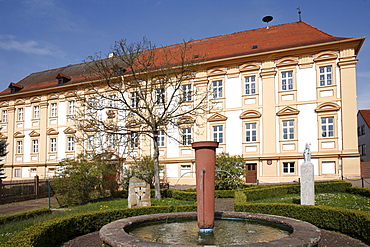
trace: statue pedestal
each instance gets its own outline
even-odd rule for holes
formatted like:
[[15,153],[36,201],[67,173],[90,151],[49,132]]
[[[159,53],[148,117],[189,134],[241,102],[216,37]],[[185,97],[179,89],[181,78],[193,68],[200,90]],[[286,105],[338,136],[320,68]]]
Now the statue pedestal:
[[301,165],[300,191],[301,189],[301,205],[315,205],[315,197],[314,176],[314,165],[311,163],[306,162]]

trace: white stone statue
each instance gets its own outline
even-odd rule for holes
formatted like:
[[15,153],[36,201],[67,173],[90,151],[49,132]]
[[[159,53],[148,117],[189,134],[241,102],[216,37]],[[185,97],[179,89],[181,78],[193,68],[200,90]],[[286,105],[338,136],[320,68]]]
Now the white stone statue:
[[304,153],[304,163],[310,163],[311,161],[311,157],[310,144],[306,143]]

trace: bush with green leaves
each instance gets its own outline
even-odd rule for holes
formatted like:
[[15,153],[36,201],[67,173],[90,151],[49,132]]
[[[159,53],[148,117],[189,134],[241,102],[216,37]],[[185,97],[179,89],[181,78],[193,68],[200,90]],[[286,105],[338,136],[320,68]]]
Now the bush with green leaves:
[[240,156],[231,156],[226,153],[221,153],[216,156],[216,173],[215,177],[216,181],[216,190],[230,190],[239,188],[244,185],[244,178],[246,174],[245,166],[243,158]]
[[88,159],[82,155],[72,160],[68,159],[59,163],[59,166],[63,167],[62,171],[52,179],[52,186],[56,194],[55,195],[58,201],[61,206],[76,205],[86,203],[94,199],[105,197],[109,196],[118,186],[117,184],[118,164],[114,162],[107,156],[99,155],[92,159]]
[[130,178],[135,177],[145,181],[146,183],[150,184],[151,187],[154,187],[154,161],[152,157],[150,156],[144,156],[139,159],[132,165],[128,167],[123,168],[122,176],[121,181],[121,185],[124,189],[128,190],[129,182]]
[[81,235],[87,234],[91,232],[97,231],[103,226],[108,223],[120,219],[140,215],[159,213],[195,211],[197,207],[194,205],[187,205],[183,206],[160,206],[144,207],[128,209],[116,209],[92,212],[83,214],[72,215],[43,222],[32,226],[26,229],[7,242],[0,245],[2,247],[17,247],[22,246],[33,247],[47,247],[60,246],[62,243]]
[[320,228],[340,232],[364,241],[370,244],[370,213],[356,210],[339,208],[326,206],[321,206],[299,205],[293,204],[271,203],[263,203],[249,204],[241,202],[246,198],[235,198],[235,202],[239,202],[234,204],[234,210],[238,212],[249,212],[283,216],[293,218],[311,223]]

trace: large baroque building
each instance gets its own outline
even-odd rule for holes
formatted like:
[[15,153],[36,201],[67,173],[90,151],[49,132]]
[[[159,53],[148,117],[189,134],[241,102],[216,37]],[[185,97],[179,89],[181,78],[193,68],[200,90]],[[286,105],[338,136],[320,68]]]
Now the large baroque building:
[[[195,51],[206,55],[201,68],[189,84],[194,89],[204,83],[211,85],[213,93],[209,96],[214,108],[205,118],[207,122],[200,127],[193,122],[173,137],[182,140],[204,141],[208,140],[220,142],[217,152],[226,152],[232,155],[242,155],[245,161],[248,174],[245,181],[253,183],[258,181],[267,183],[298,181],[305,143],[310,143],[316,180],[347,178],[360,178],[360,160],[356,130],[356,58],[365,37],[353,38],[332,36],[304,22],[296,22],[191,41]],[[82,106],[76,103],[75,95],[81,85],[87,82],[83,74],[86,64],[77,64],[31,74],[17,83],[11,83],[8,88],[0,93],[1,129],[0,137],[9,143],[4,169],[8,180],[28,179],[38,175],[41,179],[53,176],[57,172],[58,162],[66,158],[74,158],[78,154],[89,149],[93,140],[88,141],[83,145],[77,145],[75,139],[78,134],[73,116],[77,108]],[[195,184],[194,152],[188,141],[175,142],[164,136],[160,136],[160,161],[164,168],[163,174],[169,183]],[[138,142],[138,153],[142,155],[149,152],[148,148],[140,147],[146,142]]]

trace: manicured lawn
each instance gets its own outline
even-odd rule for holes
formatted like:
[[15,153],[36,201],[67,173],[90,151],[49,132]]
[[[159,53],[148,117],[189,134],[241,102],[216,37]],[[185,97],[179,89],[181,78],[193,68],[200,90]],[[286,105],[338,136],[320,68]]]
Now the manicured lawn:
[[[345,193],[321,193],[315,195],[315,205],[323,205],[327,206],[336,207],[366,211],[370,211],[370,198],[365,197],[357,195]],[[285,203],[300,204],[300,194],[288,194],[283,197],[278,197],[255,201],[248,201],[248,203]]]
[[[86,213],[96,211],[106,210],[111,209],[118,209],[127,208],[127,199],[113,199],[115,200],[110,200],[91,203],[84,205],[65,208],[54,210],[52,214],[44,215],[32,218],[27,220],[16,222],[9,223],[4,225],[0,225],[0,244],[5,242],[15,236],[19,232],[26,228],[38,223],[52,219],[62,217],[73,214]],[[159,201],[151,200],[152,205],[155,206],[183,205],[191,205],[195,202],[178,200],[170,198],[167,198]]]

